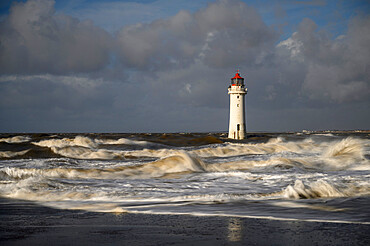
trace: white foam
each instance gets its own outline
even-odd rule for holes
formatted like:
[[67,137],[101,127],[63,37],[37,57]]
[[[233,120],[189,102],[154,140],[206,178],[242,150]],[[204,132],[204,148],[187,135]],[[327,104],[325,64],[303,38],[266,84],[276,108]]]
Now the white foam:
[[[249,161],[243,158],[239,161],[208,165],[208,171],[220,171],[245,170],[255,167],[279,165],[294,166],[305,169],[324,170],[370,170],[370,161],[365,158],[363,149],[369,141],[367,140],[348,138],[341,141],[331,141],[317,142],[311,138],[302,141],[294,142],[286,142],[282,139],[277,138],[267,143],[253,144],[232,144],[216,145],[210,148],[209,146],[187,151],[191,155],[200,158],[228,157],[248,155],[259,155],[260,158],[256,157]],[[142,150],[128,151],[123,155],[137,157],[152,157],[161,158],[177,154],[181,151],[174,149],[160,149],[156,150],[150,149],[144,149]]]
[[0,151],[0,158],[11,158],[16,156],[20,156],[25,154],[30,150],[26,150],[17,152],[9,151]]
[[361,139],[355,139],[350,137],[339,141],[335,142],[324,150],[322,157],[326,164],[326,169],[335,170],[341,170],[345,169],[354,170],[370,170],[370,161],[365,158],[364,153],[364,146],[369,142]]
[[370,194],[370,190],[369,183],[365,186],[357,186],[353,184],[348,186],[339,187],[324,180],[320,179],[320,180],[312,182],[306,185],[300,180],[296,180],[294,186],[289,185],[283,192],[283,196],[287,198],[292,198],[296,199],[305,198],[307,199],[312,198],[325,198],[340,197],[344,197],[365,196]]
[[146,178],[161,177],[168,174],[187,172],[200,172],[204,171],[204,164],[202,161],[183,152],[177,155],[164,158],[156,161],[134,166],[120,166],[112,168],[98,168],[100,169],[92,168],[88,169],[72,168],[51,168],[47,169],[29,168],[25,168],[7,167],[0,169],[0,173],[16,179],[22,179],[30,177],[38,176],[46,178],[71,178],[73,179],[78,178],[85,179],[89,178],[110,179],[126,177],[131,178]]
[[285,141],[282,137],[270,139],[267,143],[249,144],[237,144],[231,143],[223,146],[219,146],[214,148],[203,148],[192,151],[199,156],[204,157],[211,157],[215,156],[220,157],[225,157],[241,155],[262,155],[266,154],[287,153],[300,153],[315,152],[319,152],[322,150],[312,141],[298,141],[300,142]]
[[[340,208],[310,204],[312,200],[297,200],[301,198],[309,199],[324,198],[316,201],[339,197],[370,196],[370,178],[367,172],[355,172],[351,170],[368,170],[369,162],[365,155],[369,154],[369,140],[365,139],[348,138],[341,141],[324,137],[313,137],[298,141],[291,141],[281,138],[272,139],[266,143],[231,143],[217,144],[198,147],[174,148],[131,150],[117,150],[120,146],[113,146],[115,150],[109,150],[109,145],[122,144],[146,146],[152,143],[124,139],[93,139],[81,136],[73,138],[51,139],[34,143],[37,145],[47,147],[52,151],[67,158],[59,158],[67,161],[62,163],[50,158],[28,160],[2,160],[1,163],[8,167],[0,169],[0,195],[8,197],[36,201],[46,205],[56,206],[60,208],[107,212],[144,211],[148,213],[158,213],[168,207],[167,214],[188,211],[195,211],[188,214],[250,217],[243,207],[243,202],[264,203],[284,207],[341,212]],[[215,204],[222,204],[217,212],[212,213]],[[236,210],[226,208],[229,203],[235,205]],[[140,157],[133,162],[129,161],[128,157]],[[141,157],[151,157],[149,161]],[[72,160],[70,158],[85,160]],[[334,198],[333,204],[337,204]],[[292,216],[301,217],[297,214]]]
[[[221,171],[244,170],[256,167],[279,165],[279,164],[307,169],[326,170],[370,170],[370,161],[365,158],[363,149],[369,141],[367,140],[348,138],[337,142],[330,141],[318,142],[311,138],[299,142],[286,141],[282,138],[275,138],[266,143],[252,144],[232,144],[214,145],[197,148],[186,152],[192,156],[199,158],[230,157],[248,155],[258,155],[262,158],[254,158],[250,161],[244,159],[242,162],[235,161],[228,164],[220,164],[208,165],[210,171]],[[41,146],[50,147],[53,152],[66,157],[80,159],[110,159],[136,157],[140,158],[144,157],[161,158],[182,154],[180,149],[151,149],[147,148],[141,150],[123,151],[100,149],[96,149],[98,144],[134,144],[145,145],[150,143],[143,141],[135,141],[123,138],[116,140],[94,140],[84,137],[78,136],[73,139],[53,139],[41,141],[35,144]]]
[[184,151],[173,149],[160,149],[156,150],[150,149],[144,149],[142,150],[126,151],[125,154],[125,156],[130,157],[150,157],[161,158],[173,155],[177,155],[183,152]]
[[133,140],[125,138],[115,139],[92,139],[88,137],[82,136],[77,136],[74,138],[52,139],[44,140],[37,142],[33,142],[33,144],[44,147],[56,147],[60,148],[72,146],[79,146],[89,148],[97,148],[99,144],[110,145],[138,145],[143,146],[152,145],[155,143],[151,143],[146,141],[141,141]]
[[363,141],[349,137],[340,141],[335,142],[324,151],[323,156],[326,157],[347,157],[347,156],[351,158],[362,158],[363,156]]
[[344,208],[338,208],[331,206],[323,205],[311,204],[301,203],[290,201],[276,201],[276,202],[269,203],[276,206],[277,206],[289,208],[306,208],[316,210],[326,211],[333,212],[338,212],[348,210]]
[[91,139],[87,137],[79,136],[77,136],[74,138],[52,139],[44,140],[37,142],[33,142],[33,144],[38,146],[51,148],[52,147],[56,147],[60,148],[72,146],[79,146],[89,148],[94,148],[98,147],[94,140]]
[[315,133],[314,136],[321,136],[330,137],[334,137],[336,136],[331,133]]
[[141,141],[133,140],[125,138],[121,138],[119,139],[96,139],[95,142],[100,144],[113,145],[139,145],[144,146],[152,144],[152,143],[145,141]]
[[20,143],[27,142],[31,140],[31,138],[27,136],[13,136],[15,137],[5,138],[0,138],[0,142],[13,143]]
[[122,157],[122,153],[103,149],[99,149],[97,150],[79,146],[57,147],[52,146],[50,149],[55,153],[66,157],[78,159],[112,159]]
[[223,213],[201,212],[174,212],[152,211],[148,210],[150,211],[127,211],[131,213],[144,214],[157,214],[170,215],[168,214],[175,215],[183,215],[202,216],[209,217],[207,216],[226,217],[227,217],[250,218],[255,219],[276,220],[281,221],[294,221],[315,222],[313,223],[320,222],[330,223],[351,224],[357,224],[370,225],[370,222],[344,221],[346,220],[336,220],[314,219],[306,219],[288,218],[272,216],[264,216],[246,215],[242,215],[231,213]]

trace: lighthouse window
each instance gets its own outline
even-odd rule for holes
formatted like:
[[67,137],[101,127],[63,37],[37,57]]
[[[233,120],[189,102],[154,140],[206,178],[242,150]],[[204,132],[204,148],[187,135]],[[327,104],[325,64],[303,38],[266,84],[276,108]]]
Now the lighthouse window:
[[237,104],[237,107],[239,107],[239,104]]
[[236,97],[239,98],[239,96]]

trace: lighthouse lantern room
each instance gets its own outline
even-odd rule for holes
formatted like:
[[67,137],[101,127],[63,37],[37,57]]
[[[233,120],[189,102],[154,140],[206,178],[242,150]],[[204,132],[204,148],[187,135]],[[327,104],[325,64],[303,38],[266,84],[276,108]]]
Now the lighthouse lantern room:
[[245,100],[244,98],[247,93],[247,88],[245,87],[244,80],[240,75],[239,70],[231,80],[231,84],[228,88],[228,93],[230,96],[230,108],[229,125],[229,129],[228,138],[237,139],[244,139],[246,135],[246,131],[245,108]]

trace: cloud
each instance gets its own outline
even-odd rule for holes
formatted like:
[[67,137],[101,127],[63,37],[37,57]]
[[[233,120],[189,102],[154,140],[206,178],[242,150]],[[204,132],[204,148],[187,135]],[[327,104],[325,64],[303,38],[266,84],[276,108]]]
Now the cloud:
[[167,0],[145,1],[118,1],[114,0],[102,1],[88,1],[62,0],[63,3],[59,3],[59,7],[63,4],[61,11],[65,13],[81,20],[92,20],[94,24],[112,33],[114,33],[122,28],[122,26],[140,23],[149,23],[155,20],[172,17],[180,11],[186,9],[189,11],[194,11],[206,5],[207,0],[187,1],[189,0]]
[[[192,131],[202,131],[207,124],[207,129],[214,131],[226,127],[227,121],[226,110],[207,108],[201,106],[191,107],[176,100],[171,100],[179,95],[172,96],[173,90],[159,90],[155,91],[149,82],[137,83],[122,83],[88,76],[32,75],[16,75],[6,76],[2,75],[0,79],[0,126],[4,132],[15,132],[19,131],[34,132],[137,132],[189,131],[190,124]],[[220,112],[225,120],[219,120]]]
[[248,130],[289,130],[314,127],[318,129],[335,128],[367,127],[370,118],[365,113],[369,100],[369,16],[353,18],[348,27],[348,31],[335,38],[331,34],[320,29],[315,22],[305,18],[290,37],[277,44],[278,34],[272,27],[266,25],[257,11],[243,2],[235,0],[222,0],[214,2],[195,12],[182,10],[170,17],[166,16],[155,21],[124,25],[116,34],[108,33],[88,21],[82,21],[63,14],[55,14],[53,1],[41,0],[30,0],[24,3],[15,4],[6,18],[0,24],[0,125],[4,131],[204,131],[227,130],[229,100],[227,88],[236,69],[240,69],[248,87],[247,106]]
[[109,54],[111,43],[111,38],[105,31],[93,25],[91,21],[80,21],[74,18],[63,15],[55,15],[54,5],[54,1],[48,0],[30,0],[24,3],[14,3],[11,8],[9,16],[0,25],[0,72],[7,74],[17,74],[52,73],[90,72],[103,68],[109,61]]
[[311,1],[295,1],[296,4],[313,5],[314,6],[323,6],[327,4],[325,0],[313,0]]
[[[0,83],[1,93],[0,106],[7,108],[17,109],[21,108],[36,109],[46,108],[52,111],[58,109],[76,111],[82,111],[90,107],[96,107],[99,105],[104,105],[100,101],[104,89],[110,87],[109,83],[101,79],[92,79],[87,77],[67,76],[43,75],[14,75],[10,76],[0,76]],[[106,97],[104,97],[106,106],[110,104]]]
[[348,27],[347,35],[342,35],[335,39],[331,39],[329,33],[322,31],[317,31],[317,26],[312,20],[308,19],[303,20],[299,26],[298,31],[288,39],[279,43],[277,46],[280,56],[286,58],[291,62],[295,62],[306,68],[306,72],[302,74],[302,78],[298,83],[300,82],[302,87],[302,93],[306,94],[310,99],[340,103],[345,102],[369,100],[370,91],[370,48],[368,44],[370,43],[370,30],[367,28],[370,24],[370,16],[353,18]]
[[125,27],[117,34],[118,47],[122,61],[129,66],[144,69],[158,70],[172,68],[177,68],[194,64],[198,59],[208,66],[216,68],[234,67],[241,64],[254,64],[262,62],[267,50],[271,48],[277,37],[274,30],[265,25],[258,13],[251,7],[240,1],[226,0],[220,0],[192,14],[186,11],[182,11],[168,19],[162,19],[146,24],[142,23]]
[[142,94],[143,90],[135,84],[127,84],[109,80],[102,78],[95,78],[91,76],[82,75],[78,76],[74,75],[63,76],[46,74],[47,75],[22,75],[0,76],[0,110],[2,113],[0,116],[0,126],[3,131],[19,131],[19,129],[24,129],[24,131],[54,132],[67,131],[119,131],[123,129],[129,129],[134,130],[139,114],[138,108],[144,108],[141,99],[137,95]]

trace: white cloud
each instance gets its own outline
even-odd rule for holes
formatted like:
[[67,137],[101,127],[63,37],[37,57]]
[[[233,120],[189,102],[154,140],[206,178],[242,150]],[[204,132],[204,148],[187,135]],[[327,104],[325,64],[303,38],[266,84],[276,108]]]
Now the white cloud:
[[290,37],[287,39],[280,42],[277,46],[279,49],[279,47],[287,49],[290,53],[290,58],[293,60],[300,61],[298,62],[303,62],[304,60],[302,52],[303,44],[297,37],[297,32],[294,32],[291,37]]

